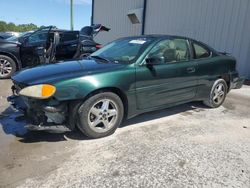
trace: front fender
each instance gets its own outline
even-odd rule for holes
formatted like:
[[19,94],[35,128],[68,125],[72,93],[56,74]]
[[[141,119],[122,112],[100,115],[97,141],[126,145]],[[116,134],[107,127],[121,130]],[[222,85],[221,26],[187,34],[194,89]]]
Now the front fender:
[[55,86],[57,89],[55,94],[54,97],[59,101],[73,100],[82,99],[86,96],[91,92],[99,88],[100,84],[99,80],[96,80],[96,78],[92,76],[86,76],[81,78],[64,81],[57,84],[55,84]]
[[124,92],[125,94],[135,89],[135,69],[133,68],[128,68],[126,69],[109,72],[95,74],[91,75],[87,75],[82,77],[72,79],[58,82],[54,84],[57,89],[57,90],[54,96],[58,101],[76,100],[83,99],[89,94],[97,90],[104,88],[110,88],[108,87],[116,88]]
[[20,58],[19,52],[19,48],[17,45],[16,49],[17,48],[15,51],[11,52],[9,52],[3,49],[0,49],[0,54],[5,55],[13,59],[17,64],[17,66],[19,71],[22,67],[22,64]]

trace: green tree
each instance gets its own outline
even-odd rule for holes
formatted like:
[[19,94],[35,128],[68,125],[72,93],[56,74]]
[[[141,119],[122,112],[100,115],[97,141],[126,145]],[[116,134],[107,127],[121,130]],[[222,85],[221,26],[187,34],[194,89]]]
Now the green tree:
[[14,23],[11,22],[7,24],[7,27],[9,31],[16,31],[17,30],[16,26],[17,27]]
[[9,23],[3,22],[5,21],[0,21],[0,32],[12,31],[19,32],[23,32],[28,31],[35,30],[39,28],[38,26],[32,23],[26,24],[15,25],[15,24],[11,22]]
[[7,30],[7,26],[6,22],[2,21],[0,21],[0,32],[8,31]]

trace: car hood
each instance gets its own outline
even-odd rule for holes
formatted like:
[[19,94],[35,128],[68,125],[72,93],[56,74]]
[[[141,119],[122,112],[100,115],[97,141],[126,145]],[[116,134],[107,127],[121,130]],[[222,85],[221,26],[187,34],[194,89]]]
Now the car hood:
[[0,39],[0,46],[8,44],[20,45],[21,44],[17,41],[9,41],[4,39]]
[[29,69],[25,69],[21,71],[16,73],[12,78],[13,81],[27,85],[30,85],[46,83],[53,83],[67,79],[75,78],[93,74],[98,73],[106,72],[122,68],[126,65],[122,64],[118,64],[110,62],[109,63],[105,63],[100,61],[94,60],[78,60],[74,61],[68,61],[51,64],[47,65],[43,65],[33,68]]

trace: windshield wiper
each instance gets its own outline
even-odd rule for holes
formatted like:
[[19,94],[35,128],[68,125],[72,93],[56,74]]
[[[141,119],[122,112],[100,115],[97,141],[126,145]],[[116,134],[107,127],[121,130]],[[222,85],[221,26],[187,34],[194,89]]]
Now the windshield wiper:
[[107,62],[110,62],[110,60],[101,56],[93,55],[94,56],[89,56],[96,59],[103,60]]

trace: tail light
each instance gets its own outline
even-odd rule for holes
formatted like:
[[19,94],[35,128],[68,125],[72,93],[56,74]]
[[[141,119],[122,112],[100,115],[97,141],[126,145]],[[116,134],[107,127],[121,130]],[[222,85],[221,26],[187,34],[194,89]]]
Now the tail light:
[[96,46],[97,50],[98,49],[102,48],[102,45],[98,44]]

